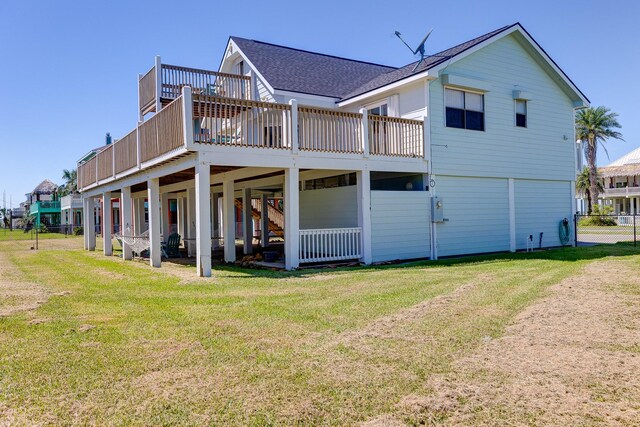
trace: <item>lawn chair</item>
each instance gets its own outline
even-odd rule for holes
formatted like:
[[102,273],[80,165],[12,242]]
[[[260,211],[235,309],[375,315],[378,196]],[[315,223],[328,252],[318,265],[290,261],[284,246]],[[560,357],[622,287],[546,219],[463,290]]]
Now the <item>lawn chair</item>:
[[179,248],[181,237],[178,233],[173,233],[169,235],[166,243],[163,243],[162,248],[163,254],[168,258],[177,258],[182,257],[180,253]]

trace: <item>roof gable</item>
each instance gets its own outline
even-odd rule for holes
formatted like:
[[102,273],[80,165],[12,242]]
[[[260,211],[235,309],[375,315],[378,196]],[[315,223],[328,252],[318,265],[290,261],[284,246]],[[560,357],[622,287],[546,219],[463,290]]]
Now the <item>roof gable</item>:
[[393,67],[306,51],[233,36],[231,39],[274,89],[337,98],[343,97],[368,81],[381,74],[396,70]]
[[56,184],[51,181],[47,179],[43,180],[38,186],[35,187],[31,194],[51,194],[55,193],[58,187]]

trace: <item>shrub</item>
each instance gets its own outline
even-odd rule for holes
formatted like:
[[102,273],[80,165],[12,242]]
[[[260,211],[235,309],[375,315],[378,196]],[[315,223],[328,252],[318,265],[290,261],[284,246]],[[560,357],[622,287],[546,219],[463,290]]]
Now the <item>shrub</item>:
[[79,235],[83,235],[83,227],[77,227],[74,231],[74,235],[79,236]]
[[38,228],[38,232],[41,233],[47,233],[49,231],[45,224],[42,224],[42,222]]
[[614,216],[610,216],[613,212],[613,206],[607,206],[595,205],[592,209],[592,214],[588,216],[580,218],[579,225],[584,226],[616,226],[617,224]]

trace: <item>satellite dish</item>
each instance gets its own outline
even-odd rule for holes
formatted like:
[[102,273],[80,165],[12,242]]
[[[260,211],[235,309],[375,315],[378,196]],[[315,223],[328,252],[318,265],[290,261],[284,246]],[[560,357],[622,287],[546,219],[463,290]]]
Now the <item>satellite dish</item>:
[[432,32],[433,30],[432,28],[426,35],[415,50],[411,48],[401,36],[401,34],[399,31],[395,31],[395,35],[403,42],[412,53],[414,55],[420,54],[420,59],[417,63],[412,70],[413,73],[420,65],[424,59],[425,53],[425,45],[424,47],[426,41]]

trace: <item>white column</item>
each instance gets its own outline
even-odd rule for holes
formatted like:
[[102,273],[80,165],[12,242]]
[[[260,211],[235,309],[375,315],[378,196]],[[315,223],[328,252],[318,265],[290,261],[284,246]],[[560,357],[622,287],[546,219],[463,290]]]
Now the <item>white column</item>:
[[261,199],[261,246],[264,248],[268,247],[269,243],[269,230],[268,207],[268,194],[262,194]]
[[289,168],[285,170],[284,195],[284,218],[285,222],[284,227],[285,253],[285,269],[290,270],[299,267],[299,168]]
[[105,256],[111,256],[113,251],[112,250],[112,241],[111,237],[112,219],[111,196],[111,192],[103,192],[103,250]]
[[[188,224],[187,229],[187,235],[189,239],[196,239],[195,216],[196,205],[195,202],[195,188],[187,188],[187,218],[186,220]],[[196,244],[194,240],[189,240],[187,246],[188,254],[189,258],[195,256],[196,250]]]
[[234,181],[223,181],[223,214],[224,236],[224,256],[225,262],[233,263],[236,259],[235,240],[235,215],[234,192]]
[[246,187],[243,191],[242,204],[243,202],[243,226],[244,254],[247,255],[252,253],[253,229],[252,206],[251,203],[251,189]]
[[179,196],[177,200],[177,215],[178,219],[177,224],[177,232],[182,238],[186,237],[185,230],[185,223],[186,219],[185,210],[185,197]]
[[195,190],[196,198],[195,204],[196,228],[196,242],[197,274],[201,277],[211,277],[211,220],[210,183],[211,179],[210,174],[210,164],[199,160],[196,164],[195,173],[195,182],[196,186]]
[[83,232],[84,250],[88,250],[89,246],[88,241],[88,225],[89,223],[88,216],[90,208],[89,209],[90,203],[89,204],[90,200],[89,198],[84,198],[83,196],[83,215],[82,219],[83,227]]
[[358,225],[361,229],[362,236],[361,240],[362,244],[362,257],[361,261],[367,265],[372,263],[371,225],[371,208],[370,171],[368,170],[361,170],[356,172],[357,188],[358,216]]
[[168,237],[171,233],[169,223],[169,193],[161,193],[161,204],[160,208],[162,225],[161,231],[162,235],[162,240],[166,242],[168,239]]
[[96,245],[96,222],[95,201],[92,197],[88,199],[89,206],[87,220],[84,231],[88,233],[87,239],[88,245],[88,250],[95,251]]
[[[129,233],[133,234],[132,207],[131,191],[131,187],[123,187],[121,191],[121,197],[120,208],[122,216],[121,229],[121,234]],[[133,258],[132,253],[131,247],[125,243],[124,238],[122,243],[123,249],[122,257],[126,260],[130,260]],[[130,231],[126,231],[128,227]]]
[[220,246],[219,236],[220,238],[220,219],[219,200],[218,193],[212,193],[212,205],[211,209],[212,219],[212,235],[215,239],[212,240],[212,246],[214,249]]
[[150,259],[150,265],[154,267],[161,267],[161,250],[160,229],[159,182],[159,178],[148,180],[147,184],[148,190],[148,215],[149,219]]

